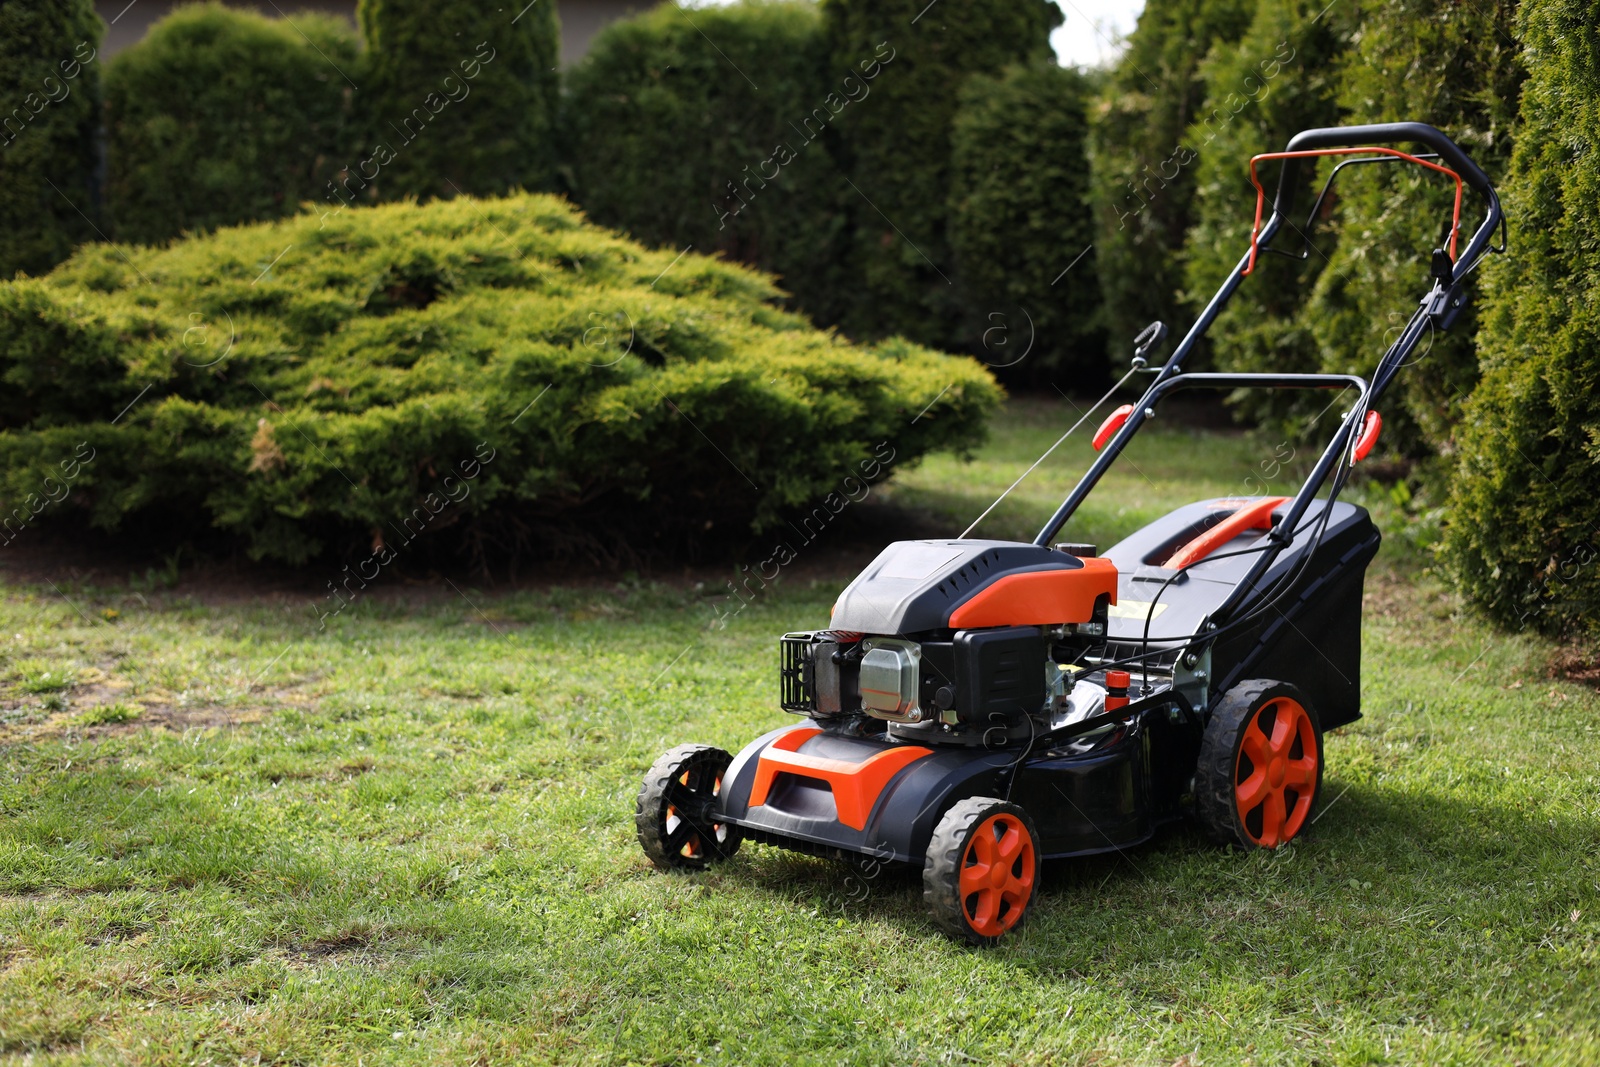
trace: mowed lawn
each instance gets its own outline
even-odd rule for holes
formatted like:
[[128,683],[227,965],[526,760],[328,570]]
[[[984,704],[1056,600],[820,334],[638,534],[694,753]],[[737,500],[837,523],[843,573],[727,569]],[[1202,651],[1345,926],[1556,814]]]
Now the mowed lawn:
[[[308,570],[299,594],[272,585],[86,581],[9,572],[0,606],[0,1060],[22,1063],[625,1063],[1578,1064],[1600,1062],[1600,715],[1592,689],[1548,676],[1551,646],[1476,623],[1427,571],[1427,554],[1391,535],[1368,580],[1364,720],[1329,737],[1322,814],[1298,843],[1271,855],[1220,851],[1183,825],[1126,854],[1051,865],[1028,926],[998,949],[978,952],[943,939],[924,916],[919,874],[862,882],[838,865],[752,846],[710,875],[668,876],[652,870],[633,838],[632,803],[642,772],[661,750],[690,739],[736,748],[789,718],[776,708],[776,636],[821,625],[849,571],[822,541],[720,629],[718,585],[765,552],[689,577],[594,579],[511,590],[389,577],[319,630],[311,607],[335,575]],[[1155,421],[1072,536],[1105,544],[1179,502],[1288,487],[1278,443]],[[1076,416],[1068,405],[1013,401],[974,464],[936,455],[856,507],[882,525],[898,514],[957,533]],[[979,532],[1029,537],[1092,453],[1075,438]],[[1400,520],[1381,489],[1364,488],[1386,526]]]

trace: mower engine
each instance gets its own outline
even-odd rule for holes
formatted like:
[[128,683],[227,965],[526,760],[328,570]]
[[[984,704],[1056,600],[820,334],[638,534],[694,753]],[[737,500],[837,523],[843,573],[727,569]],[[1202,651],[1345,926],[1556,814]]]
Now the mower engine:
[[1104,697],[1104,687],[1075,679],[1058,664],[1078,662],[1105,644],[1108,606],[1116,600],[1117,570],[1108,560],[1094,558],[1089,546],[1067,546],[1071,552],[1006,541],[906,541],[891,545],[840,595],[829,631],[785,634],[781,642],[782,708],[836,726],[855,737],[884,732],[896,740],[994,746],[1085,717]]

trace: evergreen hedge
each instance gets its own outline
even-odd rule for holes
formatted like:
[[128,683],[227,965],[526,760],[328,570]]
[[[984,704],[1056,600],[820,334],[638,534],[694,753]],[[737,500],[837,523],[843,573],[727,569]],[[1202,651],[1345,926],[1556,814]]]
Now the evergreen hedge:
[[[1465,6],[1442,6],[1434,0],[1368,0],[1360,10],[1361,28],[1339,71],[1343,123],[1394,122],[1420,118],[1447,131],[1496,182],[1507,173],[1523,67],[1515,29],[1516,0],[1501,0]],[[1430,250],[1444,245],[1442,224],[1451,216],[1454,182],[1412,165],[1388,164],[1346,168],[1336,184],[1338,215],[1329,239],[1338,241],[1301,316],[1314,337],[1322,370],[1369,375],[1430,284]],[[1426,339],[1418,364],[1400,375],[1383,405],[1385,448],[1420,457],[1449,452],[1462,401],[1473,391],[1478,375],[1476,304],[1470,304],[1451,332]],[[1481,219],[1481,203],[1469,189],[1463,203],[1463,243]]]
[[98,51],[104,28],[90,0],[0,0],[0,278],[9,278],[19,271],[41,274],[67,257],[76,243],[93,237],[98,209],[96,142],[100,88]]
[[624,229],[646,243],[723,254],[773,272],[809,314],[822,321],[837,321],[850,298],[839,272],[845,256],[842,194],[850,195],[830,152],[835,115],[870,98],[881,66],[831,73],[818,9],[809,1],[747,2],[688,13],[671,4],[612,24],[596,37],[588,54],[568,73],[564,136],[571,192],[597,222]]
[[464,537],[583,544],[642,555],[725,532],[745,535],[852,494],[861,481],[934,449],[975,444],[1001,393],[978,365],[895,341],[868,348],[847,343],[774,306],[778,291],[767,277],[715,258],[651,250],[588,224],[563,200],[526,193],[507,199],[386,205],[223,230],[158,249],[91,244],[46,278],[0,283],[0,516],[8,538],[35,516],[114,530],[155,526],[189,533],[208,526],[241,540],[252,556],[299,562],[326,550],[372,552],[448,526]]
[[320,200],[348,141],[349,76],[358,76],[359,43],[347,24],[333,16],[297,13],[293,24],[212,3],[181,7],[157,23],[146,38],[114,57],[106,76],[109,157],[108,208],[118,240],[160,242],[187,230],[201,230],[295,214],[304,200]]
[[1054,380],[1085,387],[1100,383],[1107,371],[1099,325],[1100,296],[1093,245],[1095,235],[1086,147],[1086,85],[1076,70],[1041,64],[1014,68],[1001,77],[976,76],[968,82],[954,123],[951,239],[965,311],[966,345],[1007,379],[1038,385]]
[[1483,378],[1466,405],[1458,432],[1459,452],[1444,550],[1467,595],[1505,626],[1555,632],[1581,630],[1600,635],[1600,370],[1600,246],[1600,108],[1600,9],[1593,0],[1525,0],[1518,18],[1529,61],[1510,179],[1503,190],[1512,236],[1512,253],[1486,266],[1480,344]]
[[461,194],[499,194],[517,188],[549,188],[553,184],[557,160],[555,135],[559,101],[559,29],[553,0],[527,4],[488,4],[464,0],[359,0],[358,20],[369,52],[356,101],[363,135],[359,150],[346,160],[338,192],[344,200],[449,197]]
[[1061,20],[1060,10],[1047,0],[977,0],[932,4],[924,0],[824,0],[823,11],[834,73],[841,74],[876,61],[886,68],[874,84],[871,100],[844,110],[837,118],[841,161],[855,188],[850,191],[852,290],[859,295],[842,324],[854,336],[872,337],[898,333],[926,343],[943,343],[958,332],[958,307],[946,216],[952,187],[952,125],[961,89],[972,74],[998,73],[1009,65],[1050,59],[1049,33]]
[[1182,249],[1193,220],[1196,163],[1208,130],[1197,143],[1189,134],[1208,92],[1201,64],[1213,47],[1234,43],[1249,28],[1256,5],[1254,0],[1147,0],[1125,50],[1112,69],[1092,113],[1092,153],[1099,237],[1096,248],[1109,354],[1119,374],[1131,355],[1133,338],[1151,321],[1162,320],[1179,333],[1193,317],[1180,296],[1185,288]]
[[[1189,141],[1198,146],[1194,219],[1184,251],[1188,326],[1248,249],[1256,198],[1247,170],[1252,155],[1282,150],[1292,136],[1304,129],[1340,125],[1338,72],[1350,38],[1352,13],[1335,6],[1318,16],[1327,0],[1261,0],[1249,28],[1236,43],[1217,47],[1202,66],[1207,88],[1206,100],[1190,129]],[[1207,335],[1212,356],[1221,370],[1262,372],[1304,372],[1318,369],[1320,358],[1313,331],[1300,312],[1326,263],[1328,235],[1321,225],[1305,232],[1314,247],[1302,261],[1264,253]],[[1295,440],[1302,432],[1326,437],[1327,425],[1312,425],[1328,400],[1305,393],[1252,390],[1238,395],[1239,408],[1250,421],[1283,422],[1276,429]],[[1297,212],[1311,208],[1323,171],[1305,165],[1296,194]],[[1274,241],[1274,247],[1297,255],[1302,252],[1303,214]],[[1281,163],[1262,164],[1258,173],[1269,198],[1275,190]]]

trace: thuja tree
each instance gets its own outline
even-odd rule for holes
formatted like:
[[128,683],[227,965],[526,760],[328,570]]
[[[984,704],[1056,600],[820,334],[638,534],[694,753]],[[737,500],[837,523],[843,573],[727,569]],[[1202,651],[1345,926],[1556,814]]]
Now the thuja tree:
[[347,144],[350,99],[359,51],[357,38],[344,21],[329,15],[299,14],[289,23],[214,3],[183,7],[159,22],[145,39],[115,56],[106,76],[109,144],[108,211],[117,239],[144,242],[161,241],[184,232],[296,214],[304,201],[320,199]]
[[1188,134],[1208,94],[1201,63],[1214,46],[1234,43],[1251,24],[1254,0],[1148,0],[1122,54],[1113,67],[1091,113],[1098,236],[1096,243],[1097,277],[1104,293],[1106,333],[1114,365],[1126,365],[1133,337],[1148,323],[1159,318],[1178,329],[1187,315],[1180,296],[1184,287],[1182,248],[1192,221],[1198,147]]
[[100,81],[98,50],[104,28],[90,0],[0,0],[0,279],[21,271],[40,274],[66,257],[77,242],[93,237],[97,207],[95,138],[98,125]]
[[553,0],[528,4],[487,4],[461,0],[360,0],[357,17],[369,51],[357,99],[364,137],[337,189],[342,197],[447,197],[467,193],[501,193],[514,188],[543,188],[552,183],[556,165],[555,122],[559,100],[559,29]]
[[[1525,72],[1515,34],[1516,0],[1460,5],[1431,0],[1370,0],[1360,8],[1361,30],[1340,69],[1339,99],[1349,123],[1424,120],[1447,131],[1495,181],[1501,180],[1509,168],[1518,97]],[[1435,173],[1411,165],[1387,164],[1345,168],[1337,180],[1337,244],[1302,315],[1317,346],[1322,370],[1369,374],[1429,284],[1430,250],[1449,245],[1444,229],[1452,213],[1454,183]],[[1400,376],[1384,412],[1386,447],[1418,457],[1451,452],[1461,404],[1472,391],[1478,378],[1476,306],[1471,304],[1450,332],[1427,338],[1419,365]],[[1469,191],[1463,206],[1463,242],[1481,219],[1481,204]]]
[[697,10],[691,17],[670,4],[608,26],[568,76],[564,113],[566,172],[574,198],[599,222],[626,230],[645,242],[724,254],[775,273],[801,309],[823,321],[836,321],[851,294],[838,273],[848,254],[842,195],[850,195],[830,150],[835,115],[865,105],[885,67],[875,61],[831,77],[819,10],[810,2],[779,0]]
[[1050,63],[1014,67],[1002,77],[976,76],[968,82],[954,126],[951,239],[964,314],[965,348],[977,354],[1005,380],[1038,386],[1053,381],[1080,387],[1099,383],[1106,369],[1099,329],[1100,293],[1097,280],[1086,134],[1086,86],[1079,72]]
[[[1289,138],[1304,129],[1338,125],[1337,71],[1351,31],[1346,16],[1314,0],[1261,0],[1250,26],[1237,43],[1216,48],[1203,67],[1208,94],[1187,135],[1197,151],[1194,218],[1185,248],[1185,295],[1191,319],[1236,266],[1248,245],[1257,194],[1248,177],[1251,156],[1283,149]],[[1263,254],[1209,334],[1215,361],[1226,370],[1307,371],[1319,364],[1315,338],[1298,313],[1327,262],[1327,237],[1320,228],[1304,230],[1296,217],[1273,244],[1300,259]],[[1326,432],[1311,424],[1326,401],[1259,392],[1244,394],[1240,404],[1258,420],[1270,412],[1292,419],[1285,432]],[[1302,166],[1295,202],[1301,209],[1310,207],[1318,176],[1314,167]],[[1263,164],[1258,174],[1265,188],[1276,189],[1277,164]]]
[[1594,299],[1600,264],[1600,117],[1600,8],[1591,0],[1525,0],[1519,19],[1529,64],[1511,173],[1503,193],[1513,233],[1512,253],[1487,266],[1480,343],[1483,378],[1467,403],[1456,435],[1460,449],[1444,550],[1467,596],[1507,627],[1600,633],[1600,372],[1600,307]]
[[837,118],[840,159],[850,180],[852,290],[857,296],[843,321],[847,330],[862,337],[898,333],[925,342],[946,343],[958,333],[958,308],[947,217],[952,181],[952,127],[962,86],[974,74],[997,73],[1012,63],[1044,60],[1050,56],[1049,33],[1062,19],[1058,8],[1045,0],[977,0],[929,5],[925,0],[825,0],[823,8],[833,72],[843,75],[870,61],[887,67],[875,81],[871,97],[842,111]]

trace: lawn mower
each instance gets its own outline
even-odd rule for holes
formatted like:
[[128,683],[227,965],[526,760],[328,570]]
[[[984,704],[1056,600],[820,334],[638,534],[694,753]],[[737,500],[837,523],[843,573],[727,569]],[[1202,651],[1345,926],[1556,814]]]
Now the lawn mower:
[[[757,738],[736,755],[698,743],[674,747],[650,768],[636,802],[638,839],[656,867],[698,869],[727,858],[746,840],[825,856],[921,866],[925,899],[938,926],[974,944],[992,943],[1022,922],[1038,888],[1041,860],[1126,850],[1187,813],[1217,841],[1245,849],[1276,849],[1305,831],[1322,788],[1325,733],[1360,717],[1360,632],[1364,575],[1381,539],[1366,510],[1338,499],[1353,464],[1369,454],[1382,428],[1376,404],[1423,339],[1452,325],[1464,307],[1466,278],[1488,253],[1505,251],[1503,214],[1490,180],[1447,135],[1425,123],[1399,123],[1308,130],[1249,163],[1258,203],[1249,248],[1163,365],[1149,365],[1167,330],[1155,322],[1136,339],[1133,371],[1152,376],[1139,401],[1113,410],[1093,438],[1099,455],[1032,543],[962,538],[892,543],[840,593],[826,630],[785,634],[780,642],[781,707],[805,718]],[[1351,165],[1405,162],[1455,180],[1455,206],[1446,237],[1432,255],[1431,286],[1368,380],[1348,374],[1184,373],[1183,364],[1262,254],[1298,255],[1270,247],[1285,228],[1310,241],[1289,219],[1303,159],[1337,155],[1312,219],[1340,171]],[[1171,393],[1192,388],[1337,390],[1355,397],[1296,495],[1213,498],[1182,506],[1107,549],[1054,540],[1132,438]],[[1463,184],[1482,196],[1486,216],[1458,255]],[[1258,163],[1282,164],[1271,214],[1265,221]],[[1398,143],[1424,146],[1419,155],[1386,146]]]

